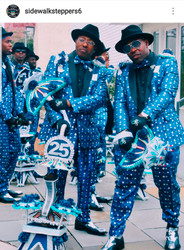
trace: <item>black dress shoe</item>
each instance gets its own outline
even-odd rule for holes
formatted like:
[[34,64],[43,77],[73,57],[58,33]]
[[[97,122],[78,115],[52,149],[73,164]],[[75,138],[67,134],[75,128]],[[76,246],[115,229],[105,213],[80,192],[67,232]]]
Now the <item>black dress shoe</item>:
[[105,229],[97,227],[98,226],[94,225],[95,224],[91,221],[87,223],[82,222],[77,219],[75,221],[75,229],[78,230],[85,231],[90,234],[95,235],[103,236],[106,235],[107,231],[106,233]]
[[8,193],[13,197],[16,197],[23,194],[23,192],[21,191],[15,190],[17,191],[8,189]]
[[44,176],[44,180],[49,181],[53,181],[57,180],[58,177],[56,173],[49,173]]
[[116,236],[111,236],[107,242],[101,249],[102,250],[119,250],[124,249],[124,241],[123,237],[119,238],[115,237]]
[[103,197],[96,195],[96,198],[99,203],[108,203],[112,201],[112,197]]
[[181,248],[179,240],[178,228],[169,227],[167,230],[166,235],[166,240],[165,249],[168,250],[179,250]]
[[12,197],[9,193],[5,193],[7,194],[0,196],[0,202],[5,203],[13,203],[21,200],[21,198],[16,198]]
[[94,204],[96,203],[91,203],[89,208],[91,209],[89,210],[99,211],[103,211],[104,207],[100,205]]

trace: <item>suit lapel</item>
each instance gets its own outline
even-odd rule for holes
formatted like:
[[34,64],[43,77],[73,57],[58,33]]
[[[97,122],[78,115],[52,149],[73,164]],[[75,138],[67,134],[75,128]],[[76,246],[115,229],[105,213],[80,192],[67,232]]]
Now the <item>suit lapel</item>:
[[136,106],[137,108],[137,91],[136,78],[135,69],[134,71],[132,65],[130,65],[129,74],[129,84],[131,95],[133,99]]
[[[135,104],[137,108],[137,90],[136,79],[136,75],[135,71],[132,66],[133,65],[130,65],[129,74],[129,83],[131,95],[135,103]],[[148,100],[148,99],[150,95],[150,89],[149,85],[150,86],[152,81],[154,68],[153,67],[151,68],[150,69],[148,73],[147,82],[147,86],[145,96],[146,94],[146,99],[144,100]],[[151,63],[152,66],[156,64],[158,56],[157,57],[154,53],[153,59]]]
[[75,51],[73,51],[73,52],[69,54],[69,63],[68,61],[69,69],[69,73],[71,78],[71,82],[72,90],[74,98],[77,97],[77,75],[76,68],[74,63],[74,59],[76,54],[75,55]]
[[85,96],[86,95],[89,88],[90,83],[92,76],[92,70],[91,72],[87,69],[85,73],[84,80],[83,88],[82,89],[81,96]]
[[[76,68],[74,63],[74,59],[76,55],[75,51],[73,51],[73,52],[69,54],[69,63],[68,61],[69,67],[69,72],[71,79],[71,84],[74,98],[78,97],[77,96],[77,75]],[[90,83],[92,76],[92,72],[91,72],[88,70],[86,70],[84,78],[84,82],[81,94],[81,96],[85,96],[87,93]]]
[[[148,73],[147,81],[147,85],[146,92],[145,100],[149,100],[148,99],[150,95],[151,90],[150,90],[152,82],[153,76],[154,68],[155,67],[150,67],[150,69]],[[153,55],[153,59],[151,63],[151,66],[152,66],[156,65],[157,59],[159,57],[154,54]]]

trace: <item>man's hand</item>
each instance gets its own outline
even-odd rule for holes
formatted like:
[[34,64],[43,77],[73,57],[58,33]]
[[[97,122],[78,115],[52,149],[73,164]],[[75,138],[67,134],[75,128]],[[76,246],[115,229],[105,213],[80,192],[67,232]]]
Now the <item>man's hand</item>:
[[51,108],[57,112],[61,111],[59,110],[64,110],[69,108],[68,104],[68,100],[64,99],[56,99],[49,101],[49,104]]
[[25,115],[23,114],[25,113],[22,113],[18,114],[18,124],[21,125],[29,125],[29,120],[27,120]]
[[61,119],[57,121],[56,124],[56,129],[58,130],[59,134],[62,126],[62,125],[66,124],[67,126],[65,130],[65,131],[64,135],[67,136],[70,130],[70,125],[66,120],[62,119]]
[[12,117],[8,120],[6,120],[6,122],[9,128],[14,128],[18,126],[18,118]]
[[134,141],[134,138],[132,137],[125,137],[120,139],[119,138],[118,143],[120,148],[126,150],[126,151],[130,150],[131,146]]
[[144,125],[145,125],[150,122],[150,118],[148,116],[147,118],[145,117],[137,116],[131,120],[130,125],[130,131],[134,134],[136,134],[137,131],[142,129]]

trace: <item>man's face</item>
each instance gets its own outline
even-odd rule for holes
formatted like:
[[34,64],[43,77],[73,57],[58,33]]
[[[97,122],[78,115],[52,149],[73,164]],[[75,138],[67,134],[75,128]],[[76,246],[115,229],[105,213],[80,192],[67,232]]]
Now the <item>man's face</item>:
[[36,58],[34,57],[29,57],[27,60],[27,61],[29,64],[29,65],[32,70],[36,68]]
[[12,40],[10,36],[7,36],[9,37],[4,37],[6,38],[2,39],[2,50],[3,54],[8,55],[10,55],[12,52]]
[[26,50],[24,49],[16,49],[14,53],[15,62],[16,60],[19,64],[20,63],[24,62],[26,55]]
[[[135,48],[133,47],[131,47],[131,51],[127,54],[128,56],[134,63],[139,64],[146,58],[147,58],[150,52],[149,51],[149,47],[148,49],[149,44],[148,40],[137,39],[136,41],[140,41],[140,46]],[[128,44],[129,45],[131,46],[134,41],[133,41]]]
[[85,60],[89,60],[94,53],[95,51],[95,44],[93,40],[88,37],[84,36],[80,36],[75,40],[76,46],[76,53],[81,59]]

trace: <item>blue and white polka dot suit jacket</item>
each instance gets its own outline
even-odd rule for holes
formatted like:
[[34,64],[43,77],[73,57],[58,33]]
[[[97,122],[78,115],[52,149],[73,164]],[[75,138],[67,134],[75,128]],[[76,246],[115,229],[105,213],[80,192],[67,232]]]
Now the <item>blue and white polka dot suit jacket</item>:
[[[95,112],[97,109],[104,105],[106,101],[106,93],[107,95],[106,86],[106,69],[98,67],[89,68],[88,70],[92,72],[91,79],[89,85],[84,87],[82,91],[84,94],[83,96],[77,98],[74,95],[72,87],[72,82],[71,73],[69,70],[69,62],[68,55],[65,54],[65,52],[61,52],[58,56],[51,56],[51,57],[44,75],[45,79],[58,77],[67,81],[67,85],[60,91],[56,93],[54,97],[68,99],[74,109],[66,110],[67,115],[70,122],[71,129],[70,130],[69,138],[75,145],[77,138],[82,148],[95,148],[99,147],[100,139],[99,141],[100,134],[97,127],[97,116]],[[47,141],[51,137],[59,133],[53,128],[53,124],[59,119],[64,118],[60,112],[56,112],[51,109],[47,103],[46,106],[47,114],[39,136],[41,140]],[[83,91],[85,87],[87,92]]]
[[[156,64],[153,70],[153,74],[151,84],[151,93],[148,99],[145,107],[143,111],[144,112],[151,117],[152,120],[151,127],[155,135],[161,138],[164,142],[168,142],[174,147],[181,146],[184,142],[184,130],[175,111],[174,104],[174,100],[176,96],[177,91],[179,82],[177,63],[176,59],[172,56],[162,54],[158,56]],[[129,80],[129,75],[130,63],[122,67],[117,73],[116,85],[115,90],[115,119],[116,129],[117,133],[129,128],[129,121],[137,115],[137,108],[131,94]]]
[[[11,83],[8,78],[6,72],[6,66],[3,62],[2,67],[2,100],[0,103],[0,194],[2,195],[7,192],[8,184],[13,173],[21,146],[19,130],[17,126],[17,128],[10,129],[6,122],[6,121],[19,114],[23,112],[23,108],[24,100],[22,95],[15,87],[15,91],[13,91]],[[9,60],[7,57],[5,60]]]

